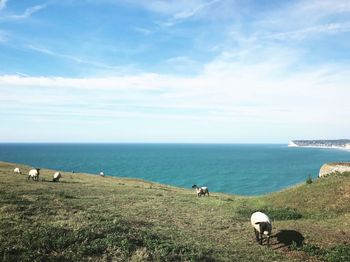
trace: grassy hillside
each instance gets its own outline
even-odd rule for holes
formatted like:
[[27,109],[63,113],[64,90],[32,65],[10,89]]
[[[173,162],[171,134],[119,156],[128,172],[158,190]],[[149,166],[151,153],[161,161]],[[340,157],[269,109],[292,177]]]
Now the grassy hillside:
[[[102,261],[322,261],[350,261],[350,175],[337,175],[318,180],[311,184],[303,184],[283,191],[260,197],[244,197],[222,194],[212,194],[208,197],[197,198],[193,191],[138,180],[106,177],[64,172],[60,183],[51,183],[53,171],[45,169],[41,170],[40,182],[28,181],[26,175],[15,175],[12,170],[18,166],[27,174],[31,167],[0,162],[0,261],[81,261],[85,260]],[[262,210],[268,213],[273,220],[273,234],[271,247],[257,245],[249,220],[251,213],[258,210]]]

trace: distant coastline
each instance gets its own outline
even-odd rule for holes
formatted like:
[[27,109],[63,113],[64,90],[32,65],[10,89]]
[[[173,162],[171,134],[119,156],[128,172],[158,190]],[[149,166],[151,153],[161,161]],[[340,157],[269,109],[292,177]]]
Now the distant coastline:
[[316,148],[333,149],[337,149],[350,151],[350,139],[340,139],[336,140],[291,140],[288,145],[288,147],[297,147]]

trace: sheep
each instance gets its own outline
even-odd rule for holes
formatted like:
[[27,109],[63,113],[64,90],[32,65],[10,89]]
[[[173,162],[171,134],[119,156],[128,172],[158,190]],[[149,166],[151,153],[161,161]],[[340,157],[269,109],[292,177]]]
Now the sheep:
[[53,176],[53,182],[59,182],[59,180],[62,176],[60,172],[55,172]]
[[21,174],[20,168],[16,167],[14,170],[14,173],[17,174]]
[[269,240],[271,235],[272,227],[271,221],[267,215],[261,212],[256,212],[252,214],[251,219],[251,224],[254,228],[254,232],[256,237],[256,241],[261,243],[259,244],[262,245],[263,239],[263,235],[266,235],[267,240],[267,244],[269,247]]
[[28,178],[27,177],[28,181],[31,177],[32,179],[33,180],[38,181],[39,179],[40,171],[39,173],[40,169],[38,168],[34,168],[36,169],[32,169],[29,171]]
[[102,177],[104,177],[104,172],[100,172],[99,176],[100,175]]
[[196,189],[197,197],[199,197],[203,195],[205,196],[207,194],[209,198],[209,192],[208,187],[198,187],[197,185],[193,185],[192,188]]

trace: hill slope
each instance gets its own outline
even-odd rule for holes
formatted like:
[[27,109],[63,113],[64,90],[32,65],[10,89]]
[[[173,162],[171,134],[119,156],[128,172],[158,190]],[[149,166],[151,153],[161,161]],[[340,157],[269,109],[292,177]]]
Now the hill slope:
[[[350,175],[326,177],[308,185],[300,185],[281,192],[259,197],[244,197],[221,194],[212,194],[208,197],[197,198],[193,191],[138,180],[96,176],[92,175],[63,172],[63,178],[60,183],[51,183],[53,170],[41,170],[40,182],[28,181],[25,175],[13,175],[13,168],[18,166],[27,174],[30,167],[22,165],[0,162],[0,258],[5,261],[12,260],[30,261],[37,260],[67,260],[80,261],[84,260],[147,261],[327,261],[348,261],[350,238]],[[271,248],[257,244],[249,221],[251,213],[257,210],[265,210],[273,219],[273,235]]]

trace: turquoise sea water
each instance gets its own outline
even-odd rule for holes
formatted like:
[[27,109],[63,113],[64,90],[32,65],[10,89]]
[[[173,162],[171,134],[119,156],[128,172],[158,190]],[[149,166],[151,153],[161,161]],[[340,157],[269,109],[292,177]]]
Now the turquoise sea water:
[[319,169],[324,162],[350,161],[350,152],[331,149],[299,148],[289,148],[285,145],[219,144],[0,144],[0,161],[16,162],[38,167],[56,169],[66,171],[84,172],[98,174],[101,170],[108,176],[114,176],[138,178],[166,184],[189,188],[194,184],[208,186],[211,191],[245,195],[257,195],[279,190],[294,184],[305,181],[309,174],[313,177],[317,177]]

